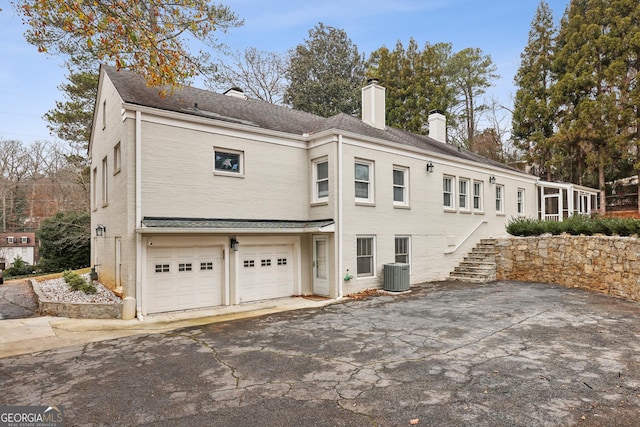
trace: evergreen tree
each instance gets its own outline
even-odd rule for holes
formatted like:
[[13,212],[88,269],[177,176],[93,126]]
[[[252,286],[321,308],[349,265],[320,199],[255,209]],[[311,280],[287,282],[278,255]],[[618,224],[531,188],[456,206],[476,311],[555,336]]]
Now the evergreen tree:
[[541,1],[531,24],[527,46],[521,56],[520,67],[515,77],[514,82],[517,88],[512,118],[513,136],[516,147],[524,151],[526,160],[535,166],[538,174],[546,176],[547,181],[553,179],[551,164],[553,152],[550,139],[553,135],[554,131],[553,123],[555,118],[555,112],[551,105],[551,95],[552,83],[551,68],[555,39],[557,31],[553,22],[553,14],[546,1]]
[[68,82],[58,86],[68,100],[62,102],[56,100],[56,107],[46,113],[44,117],[49,123],[48,127],[51,132],[61,139],[73,146],[87,150],[91,134],[94,106],[97,93],[99,74],[95,71],[74,70],[72,66],[68,64],[69,72],[67,78]]
[[321,22],[309,31],[309,37],[304,44],[298,45],[290,54],[290,61],[286,74],[289,84],[285,92],[285,101],[296,109],[326,117],[341,113],[360,115],[361,89],[364,83],[364,61],[357,48],[351,41],[343,30],[325,26]]
[[82,211],[77,213],[59,213],[43,221],[37,235],[41,245],[40,250],[41,259],[39,267],[44,271],[61,271],[65,269],[75,269],[90,266],[90,214]]
[[426,43],[424,49],[420,51],[414,39],[410,39],[407,49],[398,41],[393,52],[384,46],[372,52],[367,63],[367,74],[379,80],[386,89],[386,116],[388,125],[416,133],[426,134],[428,130],[428,119],[429,111],[436,109],[445,111],[451,120],[450,111],[455,102],[453,89],[448,83],[445,68],[451,54],[451,45],[447,43],[440,43],[433,45]]
[[[624,42],[631,43],[637,50],[638,26],[638,2],[634,0],[572,0],[561,24],[553,66],[557,82],[554,89],[554,100],[558,110],[558,132],[554,137],[555,143],[576,148],[584,166],[578,178],[588,184],[597,183],[601,193],[601,209],[605,210],[605,185],[607,173],[615,177],[615,163],[610,159],[620,159],[628,142],[629,126],[633,124],[625,112],[638,107],[629,105],[632,99],[631,94],[636,86],[635,77],[637,70],[629,67],[631,61],[629,57],[634,52]],[[633,84],[627,84],[631,77]]]

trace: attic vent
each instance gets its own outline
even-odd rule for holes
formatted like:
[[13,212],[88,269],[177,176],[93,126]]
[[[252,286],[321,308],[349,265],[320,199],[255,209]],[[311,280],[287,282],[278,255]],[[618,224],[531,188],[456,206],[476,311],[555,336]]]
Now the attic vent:
[[226,95],[232,97],[246,100],[247,98],[242,89],[238,87],[233,87],[230,89],[223,93]]

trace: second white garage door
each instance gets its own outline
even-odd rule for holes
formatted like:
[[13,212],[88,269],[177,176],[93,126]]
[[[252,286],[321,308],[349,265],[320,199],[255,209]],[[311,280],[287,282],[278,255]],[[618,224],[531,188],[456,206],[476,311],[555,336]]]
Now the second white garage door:
[[244,302],[291,296],[294,292],[294,278],[293,249],[292,245],[270,245],[266,246],[251,246],[241,247],[239,253],[240,262],[239,269],[239,289],[240,303]]

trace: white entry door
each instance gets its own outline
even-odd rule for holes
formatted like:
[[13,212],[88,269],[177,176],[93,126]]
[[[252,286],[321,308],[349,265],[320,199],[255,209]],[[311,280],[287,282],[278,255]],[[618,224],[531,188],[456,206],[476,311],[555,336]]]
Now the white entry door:
[[313,291],[315,295],[329,296],[329,270],[328,265],[329,253],[328,236],[313,236]]

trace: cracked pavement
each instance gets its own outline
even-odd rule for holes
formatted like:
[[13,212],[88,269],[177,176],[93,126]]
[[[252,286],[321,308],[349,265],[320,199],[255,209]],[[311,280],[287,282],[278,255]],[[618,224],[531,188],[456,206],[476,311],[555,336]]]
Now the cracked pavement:
[[0,286],[0,320],[32,317],[36,316],[38,306],[36,298],[32,288],[26,281],[14,280],[6,282]]
[[318,308],[111,340],[27,355],[0,359],[0,405],[62,405],[67,425],[147,425],[226,426],[230,425],[301,426],[400,426],[413,424],[421,426],[636,426],[640,409],[640,304],[604,295],[551,285],[501,281],[485,284],[442,282],[412,287],[412,293],[347,301]]

